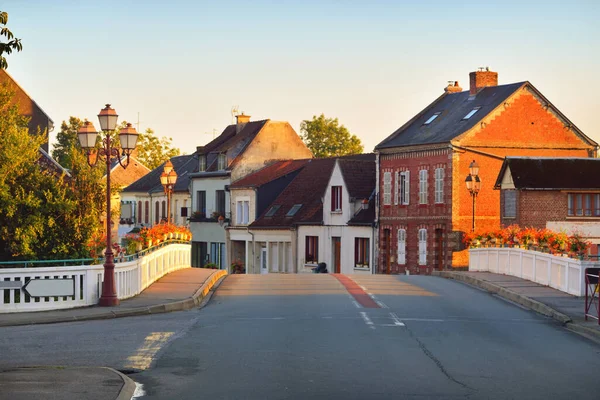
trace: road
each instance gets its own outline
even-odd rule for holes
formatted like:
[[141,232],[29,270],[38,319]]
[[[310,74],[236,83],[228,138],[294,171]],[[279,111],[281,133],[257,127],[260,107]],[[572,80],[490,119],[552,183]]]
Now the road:
[[348,278],[316,275],[228,276],[204,309],[169,314],[112,320],[27,327],[0,328],[0,366],[53,365],[107,366],[133,372],[130,377],[144,386],[144,399],[450,399],[458,398],[523,399],[597,399],[600,364],[600,346],[569,332],[553,321],[479,290],[442,278],[418,276],[361,276]]

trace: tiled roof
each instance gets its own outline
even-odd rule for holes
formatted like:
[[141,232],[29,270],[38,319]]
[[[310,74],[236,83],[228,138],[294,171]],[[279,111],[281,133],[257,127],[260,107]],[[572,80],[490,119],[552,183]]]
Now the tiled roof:
[[339,159],[338,162],[348,191],[351,197],[358,199],[368,199],[375,187],[376,175],[375,155],[370,153],[370,157],[364,160],[348,159]]
[[[236,133],[237,128],[236,124],[227,126],[221,134],[203,147],[199,147],[197,153],[200,155],[207,155],[206,172],[217,171],[217,161],[219,153],[227,152],[227,157],[231,164],[239,154],[243,153],[245,148],[255,137],[269,120],[262,120],[247,122],[239,133]],[[192,172],[198,172],[197,168]]]
[[376,207],[374,199],[375,199],[374,193],[373,191],[373,195],[369,200],[368,204],[368,208],[364,210],[360,210],[348,223],[348,225],[366,225],[371,226],[375,221],[375,207]]
[[[472,128],[516,91],[529,82],[520,82],[511,84],[486,87],[482,89],[473,98],[468,90],[456,93],[445,93],[437,99],[412,119],[379,144],[376,149],[392,148],[394,147],[448,142]],[[441,113],[430,124],[424,125],[426,121],[436,113]],[[463,119],[467,114],[479,106],[478,111],[468,119]]]
[[251,174],[244,177],[230,185],[230,188],[257,187],[295,171],[306,165],[309,161],[309,159],[301,159],[299,160],[290,160],[278,161],[263,168]]
[[[189,180],[189,173],[195,168],[197,168],[197,158],[193,155],[184,155],[182,156],[177,156],[170,159],[178,176],[174,190],[176,192],[188,192]],[[163,173],[164,163],[153,170],[124,189],[123,192],[133,192],[152,193],[161,192],[164,190],[160,182],[160,175]]]
[[560,190],[564,189],[573,190],[579,189],[588,190],[600,190],[600,158],[560,158],[506,157],[495,184],[495,189],[500,187],[507,168],[509,168],[515,188],[525,190]]
[[[135,157],[130,157],[129,163],[125,169],[115,160],[111,165],[111,183],[124,187],[129,185],[138,180],[150,172],[148,168],[140,162]],[[126,157],[122,157],[122,162],[126,163]]]
[[[292,226],[296,224],[322,224],[323,218],[323,207],[322,198],[324,195],[337,159],[333,158],[326,158],[324,159],[310,159],[305,166],[296,177],[281,193],[272,203],[271,206],[280,205],[280,207],[271,218],[265,216],[269,211],[271,207],[268,207],[265,212],[250,225],[250,227],[260,228],[271,227],[283,227]],[[302,204],[302,206],[293,217],[285,217],[289,210],[296,204]]]

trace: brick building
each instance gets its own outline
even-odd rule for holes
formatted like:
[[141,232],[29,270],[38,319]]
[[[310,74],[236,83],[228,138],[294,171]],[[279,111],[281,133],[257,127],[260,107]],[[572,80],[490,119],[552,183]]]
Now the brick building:
[[470,73],[470,90],[463,91],[456,81],[446,87],[444,93],[423,110],[376,146],[379,200],[378,273],[430,273],[432,269],[443,269],[468,265],[468,254],[461,246],[462,233],[471,230],[472,199],[464,184],[469,171],[469,164],[475,159],[480,166],[481,190],[477,198],[476,219],[478,228],[497,228],[500,223],[500,193],[493,188],[504,158],[510,156],[596,157],[598,145],[584,134],[571,122],[528,81],[498,86],[498,74],[487,69]]
[[524,227],[547,228],[557,231],[564,231],[570,234],[577,232],[588,238],[592,243],[591,254],[598,254],[598,246],[600,242],[600,159],[588,158],[553,158],[507,157],[503,163],[494,188],[500,189],[501,209],[501,222],[503,226],[515,224]]

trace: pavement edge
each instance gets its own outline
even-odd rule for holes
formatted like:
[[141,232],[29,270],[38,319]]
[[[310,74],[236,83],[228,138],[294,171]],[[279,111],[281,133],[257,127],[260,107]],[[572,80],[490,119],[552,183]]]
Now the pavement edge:
[[135,392],[136,388],[136,383],[132,379],[120,372],[112,368],[106,367],[101,367],[108,370],[118,375],[123,381],[123,385],[118,395],[115,400],[131,400]]
[[504,298],[521,305],[540,314],[550,317],[564,325],[570,331],[581,334],[595,341],[600,343],[600,332],[576,323],[568,316],[552,308],[547,305],[515,292],[486,281],[458,272],[444,271],[433,271],[431,275],[449,279],[457,280],[477,287],[498,295]]

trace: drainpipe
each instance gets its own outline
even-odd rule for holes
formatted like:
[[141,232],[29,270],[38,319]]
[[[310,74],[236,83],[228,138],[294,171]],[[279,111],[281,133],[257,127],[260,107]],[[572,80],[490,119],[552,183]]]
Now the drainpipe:
[[[247,233],[251,235],[252,237],[252,268],[254,272],[255,254],[255,238],[254,233],[250,232],[248,225],[247,227]],[[247,265],[246,272],[247,275],[249,270],[248,266]]]

